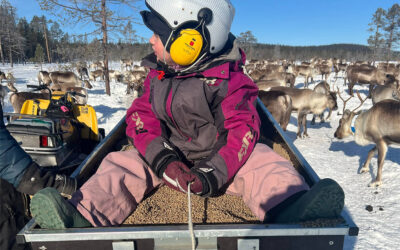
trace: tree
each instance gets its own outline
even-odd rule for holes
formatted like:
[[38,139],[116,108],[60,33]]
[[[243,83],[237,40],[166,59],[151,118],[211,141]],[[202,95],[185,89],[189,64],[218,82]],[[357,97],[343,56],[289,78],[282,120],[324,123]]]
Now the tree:
[[16,25],[16,11],[14,7],[6,0],[1,0],[0,11],[0,48],[1,52],[0,55],[2,58],[3,64],[4,62],[3,46],[8,50],[10,66],[13,67],[13,55],[23,53],[23,37],[17,32],[15,32],[17,28]]
[[35,58],[34,56],[33,61],[40,64],[41,66],[41,70],[42,68],[42,64],[44,61],[44,51],[42,46],[38,43],[35,50]]
[[279,45],[275,45],[274,47],[273,58],[277,60],[280,59],[281,59],[281,58],[280,46]]
[[[131,13],[136,11],[134,4],[139,0],[38,0],[42,9],[49,12],[59,18],[64,23],[69,23],[73,25],[78,24],[83,25],[91,23],[95,25],[95,30],[90,34],[96,36],[101,34],[104,67],[106,91],[107,95],[111,95],[110,88],[108,61],[108,54],[107,49],[109,32],[121,32],[121,27],[124,27],[123,23],[133,19]],[[122,5],[132,8],[131,12],[124,11],[126,13],[130,13],[124,16],[122,11],[115,11],[111,10]]]
[[250,59],[251,57],[251,49],[253,45],[257,43],[257,40],[250,30],[245,32],[241,32],[239,36],[237,38],[240,45],[245,51],[249,56]]
[[136,35],[136,31],[133,29],[132,24],[129,20],[126,25],[122,31],[122,33],[125,39],[125,42],[130,43],[134,43],[138,41],[138,36]]
[[395,3],[387,12],[385,16],[386,18],[386,25],[384,29],[387,33],[386,34],[386,38],[388,54],[387,60],[389,61],[391,57],[391,53],[393,48],[399,43],[400,39],[400,34],[399,30],[400,26],[400,8],[399,4]]
[[381,8],[378,8],[374,14],[372,18],[372,19],[371,23],[367,24],[371,27],[367,30],[372,33],[369,37],[368,39],[368,43],[371,48],[373,51],[373,60],[375,64],[377,52],[385,45],[385,38],[384,40],[383,35],[381,32],[383,29],[385,25],[385,19],[386,11]]
[[241,32],[239,36],[237,38],[239,42],[239,43],[246,44],[250,43],[252,44],[257,43],[257,39],[255,37],[252,33],[251,31],[247,31],[245,32]]

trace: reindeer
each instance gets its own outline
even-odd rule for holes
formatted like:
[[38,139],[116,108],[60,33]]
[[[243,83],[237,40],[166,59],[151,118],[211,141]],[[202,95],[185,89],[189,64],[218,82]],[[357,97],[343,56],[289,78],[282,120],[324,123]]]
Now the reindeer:
[[372,103],[375,104],[380,101],[383,100],[388,99],[400,101],[400,87],[396,79],[393,75],[387,74],[389,75],[386,75],[385,85],[377,85],[372,89],[371,94]]
[[[325,95],[330,95],[336,102],[337,104],[337,96],[335,91],[331,91],[330,88],[329,84],[325,81],[322,81],[314,87],[314,91]],[[322,112],[319,116],[320,120],[320,123],[324,123],[325,121],[324,115]],[[326,118],[327,121],[330,117],[332,112],[332,109],[336,107],[329,107],[328,108],[329,112],[327,117]],[[315,124],[315,120],[317,116],[314,113],[311,123],[313,125]]]
[[[373,142],[375,145],[369,152],[366,160],[360,170],[360,174],[368,172],[370,163],[373,156],[378,152],[378,168],[376,178],[368,185],[371,187],[376,187],[382,185],[382,170],[384,161],[389,145],[394,144],[400,144],[400,102],[392,100],[384,100],[377,103],[368,110],[363,112],[359,111],[355,111],[366,101],[366,97],[363,101],[357,91],[358,97],[362,103],[359,106],[351,111],[347,109],[343,108],[344,112],[343,116],[339,122],[339,126],[333,135],[340,140],[351,135],[354,135],[355,142],[359,145],[364,146]],[[354,118],[355,120],[355,133],[352,132],[351,125]]]
[[315,68],[319,70],[319,74],[321,74],[322,79],[328,80],[327,79],[333,71],[334,67],[332,64],[318,64],[314,66],[316,67]]
[[91,64],[90,65],[90,69],[98,70],[96,69],[101,68],[105,67],[104,66],[104,63],[101,61],[96,61]]
[[121,72],[117,70],[109,70],[109,74],[110,80],[114,79],[114,81],[119,82],[121,80],[122,76],[123,76]]
[[256,84],[258,86],[259,90],[262,90],[267,91],[271,89],[269,88],[281,86],[286,87],[286,81],[283,79],[273,79],[271,80],[265,80],[257,81]]
[[83,78],[85,75],[88,79],[89,78],[88,69],[85,67],[78,67],[78,69],[77,69],[80,79],[84,80],[83,79]]
[[[330,95],[321,94],[309,89],[299,89],[287,87],[274,87],[270,90],[278,90],[283,92],[291,97],[292,103],[293,111],[297,111],[298,115],[298,126],[297,137],[304,138],[309,136],[307,132],[306,115],[310,113],[315,114],[321,114],[326,108],[337,109],[337,103],[335,99]],[[303,126],[303,134],[300,133]]]
[[50,80],[49,72],[45,71],[39,71],[37,78],[38,78],[39,85],[44,84],[48,86],[52,83],[51,78]]
[[356,83],[363,84],[370,84],[369,91],[370,94],[371,92],[374,84],[383,85],[386,79],[386,74],[382,71],[376,68],[368,68],[364,66],[353,66],[355,67],[350,67],[347,72],[347,76],[349,83],[349,94],[353,96],[353,88]]
[[0,85],[0,101],[2,106],[4,107],[4,99],[7,95],[9,91],[9,88],[6,86]]
[[286,86],[287,83],[289,83],[291,87],[294,87],[295,79],[296,78],[294,74],[285,72],[269,71],[265,71],[264,74],[257,78],[259,79],[254,81],[257,82],[255,83],[262,81],[269,81],[271,80],[283,82],[281,85],[282,86]]
[[126,84],[127,84],[127,89],[126,91],[129,95],[132,89],[137,92],[137,96],[141,96],[141,95],[143,92],[143,83],[146,77],[146,73],[143,71],[128,71],[123,73],[122,82]]
[[75,99],[75,103],[82,105],[88,104],[87,103],[88,97],[88,93],[86,89],[81,87],[71,87],[63,85],[55,84],[51,86],[50,89],[53,93],[53,91],[73,92],[79,93],[85,96],[79,96],[77,95],[72,97]]
[[12,82],[9,82],[8,85],[9,90],[13,92],[10,96],[9,100],[13,107],[14,111],[14,113],[20,113],[22,107],[24,102],[27,100],[32,99],[49,99],[49,93],[43,93],[23,92],[18,92],[18,91],[15,87]]
[[104,74],[103,70],[94,70],[96,71],[91,71],[89,74],[89,79],[93,81],[96,81],[98,77],[99,77],[104,80]]
[[281,91],[265,91],[261,90],[257,93],[260,99],[274,118],[280,125],[285,132],[287,127],[290,120],[292,109],[292,101],[290,96]]
[[128,70],[128,66],[130,70],[131,68],[132,70],[133,62],[131,59],[122,59],[120,60],[121,66],[121,71],[125,66],[125,70]]
[[270,74],[273,72],[269,71],[268,71],[264,69],[258,69],[250,71],[249,72],[248,74],[251,79],[256,82],[257,81],[262,80],[260,79],[264,79],[265,76]]
[[293,74],[297,77],[300,75],[304,76],[305,78],[304,88],[308,88],[308,79],[311,78],[311,82],[313,82],[314,77],[319,73],[317,69],[312,66],[298,65],[296,65],[292,67]]
[[54,71],[49,73],[49,76],[53,84],[63,84],[73,87],[71,86],[81,87],[82,85],[82,81],[75,73],[68,71],[66,72]]
[[15,78],[13,74],[14,73],[8,72],[6,75],[6,79],[9,81],[15,82],[16,79]]
[[2,80],[6,80],[7,78],[4,72],[0,71],[0,82],[1,84]]

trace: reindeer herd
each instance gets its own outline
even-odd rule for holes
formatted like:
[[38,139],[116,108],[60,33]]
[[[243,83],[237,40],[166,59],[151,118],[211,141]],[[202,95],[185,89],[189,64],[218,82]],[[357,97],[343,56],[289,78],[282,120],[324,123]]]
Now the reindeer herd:
[[[303,139],[309,136],[307,130],[307,114],[313,114],[312,125],[318,116],[322,123],[331,116],[332,111],[338,109],[338,96],[343,103],[343,111],[336,113],[341,116],[338,126],[333,136],[339,140],[353,135],[355,142],[360,145],[375,144],[369,152],[366,160],[363,164],[360,173],[368,172],[372,157],[378,153],[378,168],[376,178],[368,185],[374,187],[382,185],[382,169],[389,145],[394,144],[400,145],[400,89],[399,85],[400,75],[400,64],[392,63],[380,63],[375,66],[367,62],[346,63],[336,59],[323,60],[319,59],[313,59],[309,62],[295,63],[284,60],[280,61],[251,61],[244,67],[247,73],[259,87],[259,97],[285,132],[292,113],[297,113],[297,138]],[[353,110],[346,109],[346,104],[354,95],[354,85],[368,85],[368,92],[364,99],[358,91],[355,91],[360,104]],[[358,111],[369,97],[372,101],[372,107],[362,111]],[[344,85],[341,92],[336,84],[339,74],[344,78]],[[316,76],[320,76],[320,80],[313,89],[309,89],[309,84],[314,82]],[[300,77],[305,80],[303,85],[294,86],[296,81]],[[347,87],[348,99],[343,98],[343,89]],[[324,119],[324,113],[328,109],[328,116]]]
[[[304,139],[309,137],[307,129],[307,114],[313,114],[311,124],[315,124],[317,117],[322,124],[331,117],[333,111],[338,109],[338,97],[343,103],[343,110],[336,115],[341,115],[334,137],[338,139],[354,136],[355,142],[360,145],[375,144],[374,148],[370,150],[367,158],[359,173],[367,172],[373,156],[378,152],[378,172],[374,181],[369,186],[379,186],[382,182],[382,167],[389,145],[394,144],[400,144],[400,64],[388,63],[380,63],[376,66],[366,62],[359,62],[349,63],[334,59],[325,60],[319,59],[313,59],[308,62],[295,63],[286,60],[274,61],[250,61],[244,66],[244,70],[259,88],[259,97],[275,119],[285,132],[289,123],[292,113],[297,113],[297,138]],[[89,65],[83,62],[72,64],[69,71],[39,71],[37,77],[38,83],[47,85],[53,91],[59,90],[64,91],[73,90],[83,94],[87,97],[76,100],[83,105],[87,102],[88,90],[92,88],[92,82],[105,77],[103,62],[94,62]],[[137,66],[129,59],[121,59],[120,64],[120,69],[113,69],[109,70],[110,81],[126,83],[126,93],[130,94],[132,90],[138,95],[142,95],[143,87],[143,82],[147,74],[147,69]],[[7,81],[6,86],[0,85],[0,100],[4,105],[4,99],[11,91],[9,99],[15,113],[19,113],[24,100],[50,98],[48,93],[19,92],[14,85],[16,79],[12,73],[5,73],[0,71],[0,82]],[[360,92],[355,91],[360,103],[354,110],[346,109],[346,104],[354,95],[354,88],[356,84],[369,86],[369,91],[365,98],[361,98]],[[345,79],[343,88],[347,87],[349,98],[343,99],[343,93],[336,84],[339,75]],[[367,99],[371,97],[373,106],[369,110],[359,111]],[[304,79],[303,85],[295,84],[299,77]],[[321,76],[319,83],[315,82],[316,76]],[[313,89],[309,88],[310,83],[316,83]],[[324,117],[324,111],[328,111],[328,116]]]
[[[38,85],[44,84],[48,86],[51,91],[74,91],[82,94],[86,96],[85,98],[78,96],[76,102],[79,104],[87,104],[88,93],[87,89],[90,89],[94,86],[90,83],[99,79],[104,79],[104,65],[100,62],[91,63],[88,68],[86,62],[79,62],[68,67],[69,70],[57,71],[39,71],[37,75]],[[126,92],[129,95],[133,89],[137,96],[142,94],[144,80],[147,74],[147,70],[145,68],[134,65],[132,60],[128,59],[123,59],[121,62],[121,69],[125,69],[124,71],[114,70],[109,70],[110,81],[121,82],[127,85]],[[4,86],[0,84],[0,101],[4,106],[4,100],[10,91],[9,100],[13,107],[15,113],[19,113],[25,100],[30,99],[48,99],[49,95],[46,90],[41,93],[31,92],[19,92],[15,85],[16,79],[12,73],[5,74],[4,72],[0,71],[0,81],[3,82],[3,80],[8,83]]]

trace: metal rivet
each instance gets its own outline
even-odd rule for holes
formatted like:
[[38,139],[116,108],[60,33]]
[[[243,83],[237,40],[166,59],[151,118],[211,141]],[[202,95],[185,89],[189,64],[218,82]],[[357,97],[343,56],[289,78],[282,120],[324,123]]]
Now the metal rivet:
[[35,181],[35,177],[33,177],[30,179],[32,183],[33,182]]
[[174,21],[174,24],[177,25],[178,23],[178,21]]
[[225,71],[221,71],[221,74],[225,74]]
[[332,245],[330,246],[334,245],[334,241],[329,241],[329,245]]

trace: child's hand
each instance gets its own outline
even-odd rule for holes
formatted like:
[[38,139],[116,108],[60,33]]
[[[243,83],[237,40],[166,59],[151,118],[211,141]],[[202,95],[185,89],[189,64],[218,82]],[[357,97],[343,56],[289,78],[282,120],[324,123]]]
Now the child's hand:
[[166,185],[173,189],[186,193],[188,188],[188,184],[191,183],[191,192],[197,194],[201,194],[203,190],[202,182],[198,176],[192,172],[190,170],[183,162],[176,161],[169,163],[169,164],[163,174],[163,179]]

